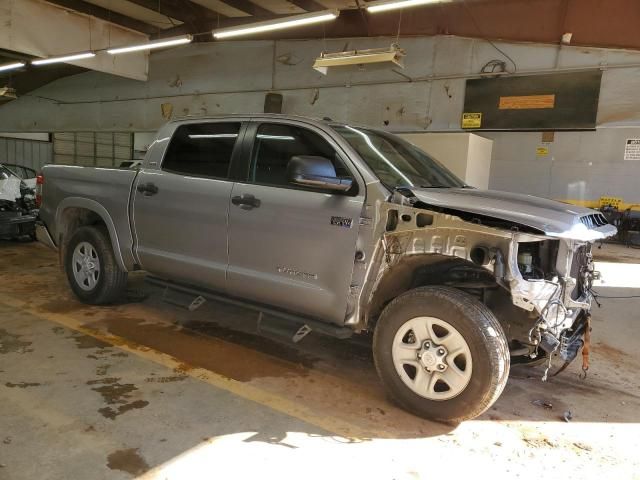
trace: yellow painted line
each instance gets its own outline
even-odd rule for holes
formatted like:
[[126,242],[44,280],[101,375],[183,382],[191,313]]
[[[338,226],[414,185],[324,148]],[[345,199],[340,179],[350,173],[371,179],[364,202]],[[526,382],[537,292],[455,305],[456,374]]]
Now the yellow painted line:
[[43,312],[31,306],[26,302],[3,294],[0,303],[29,314],[46,321],[55,323],[75,331],[94,338],[126,352],[173,370],[178,370],[188,376],[246,399],[320,428],[330,433],[352,440],[371,438],[376,434],[370,432],[366,432],[356,425],[322,414],[317,413],[302,405],[280,396],[202,368],[196,367],[184,371],[184,363],[174,357],[151,348],[137,344],[125,338],[84,326],[76,319],[71,316],[52,312]]

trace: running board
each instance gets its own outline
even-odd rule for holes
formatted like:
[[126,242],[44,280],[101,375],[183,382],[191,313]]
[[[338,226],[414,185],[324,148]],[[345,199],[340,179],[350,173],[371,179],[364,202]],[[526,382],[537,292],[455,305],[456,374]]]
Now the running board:
[[217,301],[236,306],[253,310],[259,312],[257,331],[261,335],[284,337],[296,343],[313,331],[339,339],[346,339],[351,337],[354,333],[352,329],[322,322],[275,309],[264,305],[251,303],[243,300],[190,286],[186,286],[152,276],[146,275],[145,282],[165,289],[163,295],[163,301],[192,311],[203,304],[205,300]]

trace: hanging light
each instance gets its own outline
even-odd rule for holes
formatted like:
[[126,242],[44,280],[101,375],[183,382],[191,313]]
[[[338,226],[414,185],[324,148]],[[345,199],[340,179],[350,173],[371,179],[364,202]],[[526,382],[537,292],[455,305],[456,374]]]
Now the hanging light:
[[327,75],[329,67],[362,66],[369,64],[387,64],[391,67],[396,67],[404,68],[403,63],[403,58],[407,53],[396,45],[392,45],[388,48],[383,48],[347,51],[332,53],[323,52],[314,62],[313,68],[321,73]]
[[108,49],[107,53],[114,55],[119,54],[162,48],[174,46],[191,43],[194,38],[190,35],[186,35],[184,36],[168,39],[159,40],[136,45],[121,47]]
[[273,31],[276,30],[291,28],[333,20],[339,16],[339,10],[328,10],[324,11],[285,17],[285,18],[230,27],[213,31],[213,36],[217,39],[221,39]]
[[442,1],[443,0],[384,0],[368,3],[366,6],[367,11],[371,13],[375,13],[398,9],[411,7],[424,5],[428,4],[435,3]]
[[93,52],[85,52],[83,53],[53,57],[31,61],[31,65],[44,65],[58,63],[67,63],[73,61],[91,58],[95,57],[96,54]]
[[24,67],[26,63],[21,62],[17,62],[15,63],[0,65],[0,72],[12,70]]

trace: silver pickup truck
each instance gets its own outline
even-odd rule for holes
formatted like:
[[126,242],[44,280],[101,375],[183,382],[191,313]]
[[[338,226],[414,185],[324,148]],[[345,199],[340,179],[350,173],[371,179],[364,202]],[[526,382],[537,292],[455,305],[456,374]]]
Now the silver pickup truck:
[[160,130],[139,170],[48,165],[43,169],[40,239],[58,249],[70,286],[79,299],[89,304],[106,304],[120,299],[127,284],[127,272],[144,269],[153,281],[184,293],[240,304],[259,312],[257,318],[288,326],[296,341],[312,330],[342,338],[355,334],[373,332],[373,352],[378,375],[394,400],[412,413],[436,420],[454,422],[476,417],[492,405],[506,384],[511,362],[571,362],[577,355],[590,328],[591,286],[594,276],[591,243],[616,233],[599,212],[520,194],[477,190],[463,183],[437,161],[397,136],[370,128],[290,116],[250,115],[172,121]]

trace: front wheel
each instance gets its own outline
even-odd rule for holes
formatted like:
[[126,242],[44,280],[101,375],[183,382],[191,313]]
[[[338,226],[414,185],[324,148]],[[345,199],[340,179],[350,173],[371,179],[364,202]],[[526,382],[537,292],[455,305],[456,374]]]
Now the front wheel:
[[83,226],[74,232],[65,250],[65,269],[69,283],[74,293],[82,302],[96,305],[109,304],[118,300],[124,293],[127,282],[127,273],[118,267],[107,230],[101,226]]
[[387,305],[379,319],[374,332],[373,350],[376,367],[382,382],[396,402],[409,411],[424,418],[445,422],[458,422],[476,417],[488,409],[498,398],[507,383],[510,358],[507,340],[497,319],[487,307],[466,293],[447,287],[420,287],[402,294]]

